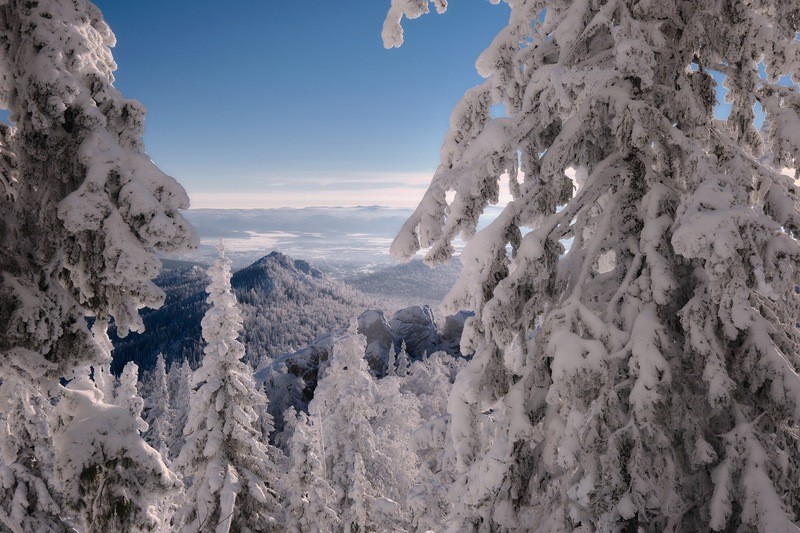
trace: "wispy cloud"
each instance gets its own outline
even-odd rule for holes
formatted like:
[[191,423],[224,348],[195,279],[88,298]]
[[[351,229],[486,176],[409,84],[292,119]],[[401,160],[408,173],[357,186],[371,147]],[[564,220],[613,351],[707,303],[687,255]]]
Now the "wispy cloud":
[[198,190],[189,187],[192,208],[243,209],[286,207],[337,206],[349,207],[363,205],[379,205],[391,207],[413,207],[420,201],[430,180],[430,174],[420,173],[378,173],[369,174],[284,176],[280,178],[264,175],[262,178],[266,186],[258,188],[259,176],[248,176],[246,181],[251,184],[249,191],[211,190],[206,189]]

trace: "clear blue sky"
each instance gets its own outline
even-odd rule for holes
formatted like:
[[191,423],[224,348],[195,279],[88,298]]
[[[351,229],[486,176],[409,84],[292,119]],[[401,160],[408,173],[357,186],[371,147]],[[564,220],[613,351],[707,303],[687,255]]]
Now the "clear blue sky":
[[95,0],[116,35],[117,86],[126,96],[140,100],[148,109],[146,147],[154,162],[185,185],[196,206],[234,207],[373,204],[414,206],[435,169],[451,109],[463,92],[481,81],[474,69],[475,59],[507,21],[508,7],[483,0],[453,1],[447,13],[405,22],[406,44],[400,49],[384,50],[379,36],[389,0],[321,0],[300,2],[265,0],[215,2]]

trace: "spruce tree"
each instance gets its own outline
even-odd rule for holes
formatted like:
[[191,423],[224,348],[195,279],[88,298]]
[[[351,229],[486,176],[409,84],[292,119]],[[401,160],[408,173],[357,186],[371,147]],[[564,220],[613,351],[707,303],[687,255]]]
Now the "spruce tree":
[[[407,466],[401,462],[395,465],[392,458],[384,452],[381,440],[372,424],[378,413],[379,392],[364,355],[365,349],[363,338],[349,331],[334,338],[330,363],[318,385],[309,407],[310,416],[319,427],[324,455],[323,467],[327,481],[336,493],[336,499],[333,506],[341,522],[340,527],[343,531],[361,533],[383,529],[400,531],[403,518],[396,500],[401,492],[394,476],[394,469]],[[394,511],[390,515],[383,511],[388,507]]]
[[[3,367],[3,373],[0,382],[0,530],[21,533],[32,531],[47,533],[57,533],[69,529],[69,525],[65,520],[59,495],[52,488],[53,446],[50,425],[53,414],[53,408],[31,384],[38,376],[34,373],[48,366],[46,361],[41,360],[27,368],[8,365]],[[18,360],[24,362],[36,361],[36,354],[27,354],[27,357]]]
[[65,500],[65,507],[77,515],[77,524],[86,532],[119,531],[153,531],[166,525],[157,511],[181,489],[181,481],[167,467],[158,452],[146,444],[139,434],[141,419],[137,420],[126,407],[104,403],[100,392],[89,378],[89,367],[77,371],[55,409],[55,430],[53,440],[56,458],[54,479]]
[[185,532],[214,530],[218,533],[230,531],[253,532],[277,530],[276,518],[281,510],[274,489],[279,474],[273,458],[278,451],[270,447],[265,436],[259,430],[259,415],[256,409],[267,410],[267,400],[256,387],[250,367],[241,361],[246,351],[238,339],[242,320],[230,282],[231,261],[224,256],[224,248],[220,245],[220,256],[208,270],[211,281],[207,289],[210,306],[202,321],[203,337],[206,343],[202,365],[194,373],[193,382],[197,389],[191,397],[188,418],[184,432],[186,441],[177,460],[189,485],[182,515],[182,527]]
[[[800,152],[800,97],[796,84],[778,84],[781,75],[796,75],[800,62],[800,4],[792,0],[680,2],[672,0],[623,1],[509,0],[510,20],[476,62],[484,83],[468,91],[453,111],[440,165],[422,201],[392,245],[394,255],[407,258],[426,246],[428,263],[449,259],[456,236],[466,236],[461,280],[447,297],[451,308],[473,308],[477,314],[467,322],[461,348],[476,354],[456,382],[449,406],[457,472],[451,530],[511,531],[730,530],[793,531],[800,512],[800,377],[800,331],[797,327],[800,264],[798,191],[793,177],[781,174],[781,167],[797,169]],[[383,32],[387,47],[402,42],[399,20],[426,12],[428,1],[394,0]],[[500,182],[506,178],[512,199],[485,229],[477,230],[480,215],[499,198]],[[717,79],[723,78],[731,111],[726,119],[715,119]],[[754,106],[766,113],[766,139],[755,128]],[[503,105],[505,113],[493,115],[493,106]]]
[[98,364],[92,366],[92,378],[96,386],[103,394],[103,398],[106,403],[113,403],[115,395],[114,393],[117,383],[115,376],[111,373],[109,364]]
[[396,375],[400,377],[404,377],[408,375],[409,370],[410,366],[410,362],[405,341],[402,341],[401,346],[400,352],[397,356],[396,369]]
[[185,442],[184,430],[187,423],[191,398],[194,394],[191,383],[193,372],[187,359],[180,363],[174,361],[170,367],[168,378],[168,384],[170,399],[171,415],[170,419],[171,431],[169,435],[169,442],[170,458],[173,459],[177,457]]
[[196,236],[178,211],[189,206],[187,194],[174,180],[157,169],[142,147],[145,108],[138,102],[126,99],[113,87],[115,65],[110,48],[116,40],[97,7],[87,0],[10,0],[0,5],[0,107],[8,109],[12,128],[4,128],[3,164],[3,245],[0,250],[3,275],[0,291],[3,328],[0,348],[23,347],[41,354],[55,365],[47,374],[58,379],[86,362],[102,362],[103,354],[85,325],[85,316],[95,316],[97,328],[113,318],[121,335],[143,329],[139,308],[159,306],[165,295],[152,281],[161,266],[153,251],[180,250],[196,243]]
[[323,460],[324,456],[319,426],[303,412],[297,413],[292,409],[288,409],[283,416],[288,429],[292,434],[289,444],[289,469],[282,482],[283,494],[285,501],[286,520],[285,527],[289,533],[322,533],[336,530],[340,522],[334,507],[338,496],[326,479]]
[[166,365],[163,354],[159,353],[156,360],[156,365],[150,373],[147,381],[145,403],[146,412],[145,418],[148,428],[145,434],[145,440],[167,460],[170,455],[170,434],[172,430],[172,419],[173,415],[171,407],[168,389]]
[[[90,461],[81,463],[73,456],[93,457],[114,452],[118,479],[136,479],[142,465],[171,488],[171,474],[154,465],[139,435],[117,426],[107,434],[133,439],[128,443],[104,442],[100,433],[80,442],[96,449],[75,451],[66,444],[75,441],[84,419],[101,419],[109,413],[94,384],[88,378],[77,387],[63,388],[59,379],[71,377],[73,370],[110,362],[110,345],[104,331],[109,320],[113,318],[122,334],[143,329],[138,309],[158,306],[165,296],[151,281],[161,266],[154,252],[184,249],[196,243],[196,237],[178,210],[189,206],[185,190],[158,169],[143,150],[144,106],[124,97],[113,87],[115,64],[110,51],[116,39],[97,8],[88,0],[9,0],[0,4],[0,108],[8,110],[11,126],[0,126],[0,324],[0,373],[4,379],[18,368],[31,369],[22,388],[28,401],[41,405],[51,400],[32,395],[62,396],[54,438],[57,442],[55,460],[67,502],[75,504],[73,488],[100,472]],[[117,501],[117,487],[94,494],[109,501],[92,501],[93,509],[111,509]],[[111,526],[98,515],[95,522],[90,510],[87,519],[95,527]],[[123,513],[133,520],[148,515],[145,508]],[[142,451],[143,456],[129,463],[131,450]],[[120,525],[126,530],[141,527],[140,521]],[[17,456],[32,457],[33,451],[19,450]],[[95,318],[91,332],[87,324],[86,316]],[[129,498],[126,504],[138,505],[139,499]],[[80,463],[87,467],[84,471],[72,468]],[[94,482],[109,483],[107,476]]]
[[129,361],[125,366],[120,377],[120,382],[115,395],[115,405],[126,408],[136,423],[137,430],[141,433],[147,430],[149,426],[142,417],[142,413],[144,409],[144,401],[140,395],[138,389],[138,367],[133,361]]

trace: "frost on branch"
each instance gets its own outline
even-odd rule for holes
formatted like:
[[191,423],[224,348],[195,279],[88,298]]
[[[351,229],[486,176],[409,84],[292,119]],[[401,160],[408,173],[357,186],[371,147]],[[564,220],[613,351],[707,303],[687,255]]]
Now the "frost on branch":
[[391,5],[384,22],[382,34],[383,43],[386,48],[398,47],[402,45],[403,41],[403,31],[401,23],[403,18],[413,19],[429,12],[429,3],[434,3],[438,13],[443,13],[447,7],[447,0],[391,0]]
[[[484,83],[468,91],[453,111],[440,164],[423,199],[392,245],[393,255],[407,259],[423,248],[430,264],[451,257],[456,237],[466,237],[462,276],[448,297],[450,307],[476,310],[465,329],[461,349],[477,353],[457,379],[448,404],[456,473],[450,529],[579,531],[740,529],[782,530],[799,517],[800,333],[796,327],[800,278],[800,197],[793,179],[780,170],[797,168],[800,143],[800,101],[797,87],[777,84],[782,75],[796,75],[800,61],[800,6],[791,1],[731,2],[511,0],[509,23],[476,62]],[[476,230],[486,206],[498,202],[500,178],[508,175],[512,200],[484,230]],[[716,71],[723,75],[732,109],[727,121],[714,119]],[[763,137],[754,125],[756,102],[767,114]],[[400,44],[402,35],[391,25],[387,44]],[[508,116],[492,118],[491,107],[503,103]],[[428,5],[419,1],[411,15],[422,14]]]

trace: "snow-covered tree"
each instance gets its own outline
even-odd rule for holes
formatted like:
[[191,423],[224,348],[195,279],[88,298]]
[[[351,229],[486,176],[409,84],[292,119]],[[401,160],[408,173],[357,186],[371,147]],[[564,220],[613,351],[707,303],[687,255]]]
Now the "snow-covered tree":
[[98,9],[88,0],[9,0],[0,7],[0,72],[0,106],[8,110],[13,124],[2,147],[13,154],[13,167],[3,169],[12,174],[4,179],[6,197],[2,253],[3,345],[28,347],[56,363],[50,374],[60,377],[79,363],[94,362],[93,337],[86,332],[84,316],[93,315],[100,324],[113,317],[121,334],[142,329],[138,308],[159,306],[164,294],[151,281],[161,266],[153,251],[179,250],[196,243],[196,237],[178,210],[188,206],[187,194],[174,180],[157,169],[142,147],[145,108],[138,102],[126,99],[113,87],[115,65],[110,48],[116,41]]
[[92,369],[92,377],[96,386],[103,394],[103,398],[106,403],[113,403],[115,395],[116,382],[116,378],[111,372],[109,364],[95,364]]
[[49,424],[53,415],[51,405],[46,402],[38,390],[32,389],[31,384],[41,374],[45,372],[49,364],[41,355],[31,353],[13,360],[29,366],[4,365],[0,386],[0,530],[18,533],[33,531],[47,533],[57,533],[69,529],[69,524],[65,523],[58,494],[53,491],[50,482],[52,478],[53,458],[52,441]]
[[136,423],[137,428],[140,433],[146,431],[149,427],[142,417],[142,413],[144,408],[144,401],[138,391],[138,366],[132,361],[126,364],[120,376],[120,382],[116,391],[114,404],[126,408]]
[[[469,240],[461,256],[463,276],[447,298],[451,308],[471,308],[461,347],[476,354],[457,379],[449,404],[457,477],[449,525],[452,530],[511,531],[728,530],[795,531],[800,508],[800,448],[796,429],[800,423],[800,330],[796,329],[800,272],[798,187],[778,167],[798,168],[800,153],[800,96],[796,85],[777,84],[781,75],[796,75],[800,66],[800,4],[792,0],[680,2],[672,0],[621,1],[509,0],[510,20],[476,62],[485,82],[466,93],[453,112],[439,167],[425,196],[392,245],[394,255],[407,258],[426,246],[428,263],[449,259],[459,234]],[[394,0],[383,32],[387,47],[401,44],[400,19],[417,17],[429,9],[426,1]],[[488,205],[498,201],[502,180],[507,179],[512,199],[486,228],[477,232],[478,219]],[[715,119],[715,77],[723,76],[731,111],[726,120]],[[763,140],[754,124],[754,106],[764,110],[770,136]],[[767,143],[775,168],[759,158]],[[493,116],[494,106],[503,104],[505,112]]]
[[85,531],[152,531],[163,525],[157,510],[181,488],[181,482],[166,466],[158,452],[146,444],[139,434],[139,423],[125,407],[102,403],[102,394],[89,377],[89,367],[76,371],[74,379],[68,385],[56,409],[56,421],[53,441],[57,460],[55,464],[55,480],[64,497],[66,507],[78,514],[78,522]]
[[409,371],[410,366],[410,362],[405,341],[402,341],[400,351],[397,357],[396,370],[396,374],[401,377],[407,376]]
[[395,376],[387,376],[377,381],[377,394],[375,404],[375,416],[371,424],[381,453],[390,460],[391,470],[388,474],[375,479],[373,482],[382,495],[398,503],[400,513],[398,523],[409,525],[411,518],[407,504],[407,499],[419,470],[419,459],[412,441],[412,434],[424,422],[420,416],[421,400],[416,394],[402,390],[406,378]]
[[460,368],[464,366],[465,360],[453,357],[444,352],[435,352],[425,359],[412,363],[408,376],[401,381],[400,388],[403,397],[413,397],[416,408],[414,413],[418,415],[415,426],[404,430],[403,445],[416,453],[415,479],[408,492],[407,503],[414,531],[439,531],[446,528],[447,516],[452,507],[448,490],[454,482],[455,468],[455,454],[449,429],[450,418],[447,412],[448,399],[454,378]]
[[192,380],[193,372],[188,361],[184,359],[181,363],[173,362],[168,373],[168,385],[170,397],[171,415],[170,420],[172,428],[170,434],[169,441],[170,457],[176,459],[185,442],[184,430],[187,423],[191,399],[194,393],[192,386]]
[[393,343],[390,344],[388,357],[386,365],[385,376],[397,376],[397,356],[395,348]]
[[[0,147],[0,293],[0,374],[8,376],[10,366],[28,367],[42,357],[49,363],[43,372],[30,375],[32,382],[22,388],[27,392],[69,396],[61,405],[59,432],[52,436],[63,444],[72,441],[76,428],[63,425],[89,418],[90,404],[97,403],[97,417],[107,412],[98,395],[87,391],[61,390],[58,380],[78,367],[107,365],[110,352],[103,343],[105,325],[112,317],[122,333],[142,329],[138,308],[159,306],[164,295],[151,281],[161,266],[154,252],[177,250],[195,244],[196,237],[178,210],[188,206],[188,196],[174,180],[160,172],[143,150],[144,107],[137,102],[125,99],[113,86],[115,65],[110,50],[115,38],[96,7],[88,0],[7,0],[0,5],[0,108],[8,110],[12,127],[3,126]],[[145,444],[138,435],[120,430],[131,442],[81,441],[96,446],[95,450],[80,450],[80,454],[117,453],[117,457],[106,456],[123,478],[135,476],[136,467],[125,475],[130,452]],[[67,487],[77,487],[97,472],[62,469],[62,479]],[[55,447],[57,462],[76,465],[70,456],[75,450],[63,445]],[[86,316],[94,316],[94,334],[87,327]],[[70,414],[64,411],[72,406],[81,411]],[[94,501],[92,505],[107,505],[110,501]],[[73,503],[76,492],[66,496]],[[33,403],[45,401],[28,396]],[[75,479],[63,478],[68,471]],[[138,527],[132,522],[123,529]],[[86,387],[95,388],[87,379]]]
[[285,529],[292,533],[321,533],[335,531],[340,521],[334,508],[338,496],[326,479],[323,460],[324,453],[318,425],[304,413],[297,413],[292,409],[288,409],[284,415],[287,428],[292,434],[289,444],[289,469],[282,481],[282,495],[285,501],[286,522]]
[[172,429],[172,419],[173,415],[171,407],[168,389],[166,365],[163,355],[159,354],[156,361],[156,365],[150,373],[146,382],[145,407],[146,411],[145,418],[148,428],[145,434],[145,439],[150,445],[161,453],[166,461],[170,455],[170,436]]
[[203,337],[206,342],[202,364],[194,375],[193,382],[198,387],[190,402],[189,416],[184,432],[186,440],[178,458],[186,480],[190,483],[182,515],[183,530],[187,532],[213,530],[218,533],[267,531],[277,528],[276,521],[280,508],[273,488],[279,478],[274,459],[275,450],[267,444],[265,436],[258,430],[259,416],[257,409],[266,410],[267,400],[256,387],[251,368],[241,361],[246,350],[238,338],[243,323],[230,284],[231,261],[224,256],[224,247],[219,245],[220,256],[208,270],[211,281],[207,289],[210,306],[202,321]]
[[383,530],[401,531],[404,517],[396,500],[401,492],[395,482],[395,465],[382,448],[382,442],[371,425],[378,414],[376,408],[380,394],[364,357],[365,348],[363,338],[353,333],[344,333],[334,340],[330,363],[318,385],[309,407],[310,416],[319,427],[324,455],[323,466],[327,481],[336,493],[335,509],[341,521],[341,530],[349,532],[361,532]]

